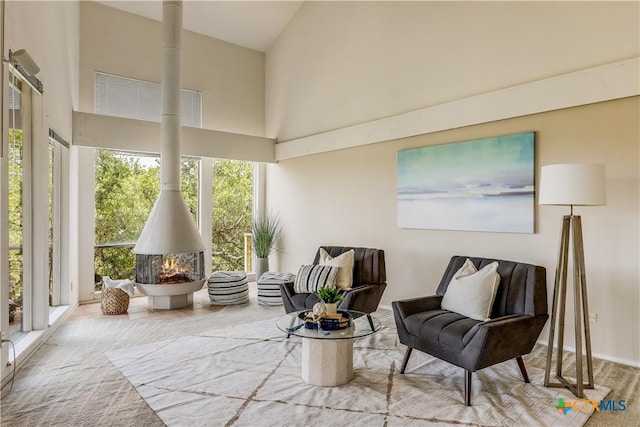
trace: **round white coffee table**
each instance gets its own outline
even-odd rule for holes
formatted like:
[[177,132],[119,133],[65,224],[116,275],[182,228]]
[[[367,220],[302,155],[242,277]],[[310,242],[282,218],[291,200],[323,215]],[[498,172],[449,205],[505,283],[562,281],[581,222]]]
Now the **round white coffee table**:
[[302,338],[302,379],[309,384],[320,386],[337,386],[345,384],[353,379],[353,339],[363,337],[375,333],[381,329],[381,324],[379,320],[365,313],[347,310],[340,310],[349,313],[352,317],[351,325],[347,328],[343,329],[328,331],[320,329],[306,329],[304,323],[300,318],[300,312],[286,314],[278,319],[276,323],[278,328],[289,335],[293,335]]

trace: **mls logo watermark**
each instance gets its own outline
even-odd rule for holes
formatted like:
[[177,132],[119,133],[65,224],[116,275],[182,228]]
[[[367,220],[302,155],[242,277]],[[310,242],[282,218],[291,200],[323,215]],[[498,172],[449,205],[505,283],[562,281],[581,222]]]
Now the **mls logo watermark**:
[[556,409],[562,411],[565,415],[572,410],[578,412],[610,411],[614,412],[625,411],[627,407],[626,400],[604,400],[596,401],[588,399],[581,399],[570,401],[566,401],[562,398],[558,398],[557,404],[555,406]]

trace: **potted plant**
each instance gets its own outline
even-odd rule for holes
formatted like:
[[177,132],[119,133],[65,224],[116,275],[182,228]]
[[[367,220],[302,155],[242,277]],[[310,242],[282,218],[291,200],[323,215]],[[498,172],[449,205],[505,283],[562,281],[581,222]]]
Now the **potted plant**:
[[326,307],[326,313],[337,313],[337,303],[345,300],[344,291],[334,286],[326,286],[318,289],[314,294],[323,302]]
[[271,212],[266,213],[268,214],[255,216],[252,221],[252,248],[257,258],[257,264],[254,270],[256,277],[257,281],[263,273],[269,269],[268,262],[268,257],[275,249],[279,240],[281,229],[278,216]]

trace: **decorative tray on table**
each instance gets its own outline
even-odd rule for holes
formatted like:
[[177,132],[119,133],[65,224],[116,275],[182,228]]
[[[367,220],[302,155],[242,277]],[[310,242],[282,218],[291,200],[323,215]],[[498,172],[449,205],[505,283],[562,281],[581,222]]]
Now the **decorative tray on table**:
[[299,317],[304,323],[306,329],[318,329],[318,325],[323,330],[336,330],[348,328],[351,324],[352,316],[346,311],[339,310],[334,314],[323,314],[319,319],[314,315],[312,311],[300,312]]

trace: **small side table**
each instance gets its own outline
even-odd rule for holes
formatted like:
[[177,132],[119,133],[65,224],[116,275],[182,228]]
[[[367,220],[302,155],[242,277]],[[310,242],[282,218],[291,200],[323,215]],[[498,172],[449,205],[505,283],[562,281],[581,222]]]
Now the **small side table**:
[[376,318],[364,313],[346,310],[353,317],[351,326],[344,329],[329,331],[305,328],[304,323],[299,316],[300,312],[287,314],[279,318],[276,323],[278,328],[287,334],[302,337],[302,368],[301,375],[303,380],[310,384],[320,386],[338,386],[350,382],[353,378],[353,339],[360,338],[375,333],[381,329],[381,322]]

